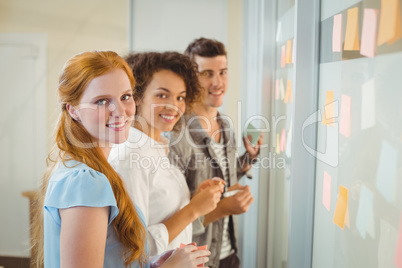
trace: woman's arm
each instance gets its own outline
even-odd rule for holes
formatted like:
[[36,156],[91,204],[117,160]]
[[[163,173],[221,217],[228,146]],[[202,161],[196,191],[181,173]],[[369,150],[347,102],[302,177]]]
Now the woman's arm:
[[174,214],[174,215],[164,222],[169,234],[169,243],[175,239],[185,228],[197,218],[206,214],[214,210],[219,202],[223,188],[223,184],[219,184],[210,186],[205,189],[201,190],[191,199],[190,203]]
[[103,267],[109,214],[110,207],[72,207],[65,209],[59,209],[61,221],[60,250],[60,256],[61,268],[89,268]]

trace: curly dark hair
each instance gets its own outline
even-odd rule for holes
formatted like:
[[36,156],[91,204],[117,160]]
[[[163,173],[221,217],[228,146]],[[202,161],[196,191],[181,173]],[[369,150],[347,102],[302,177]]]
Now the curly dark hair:
[[133,53],[126,56],[125,59],[132,70],[135,79],[134,98],[136,100],[140,100],[143,98],[145,90],[151,81],[154,74],[161,70],[169,70],[176,74],[183,79],[186,89],[186,113],[190,112],[196,102],[201,101],[202,95],[201,91],[202,89],[199,83],[197,75],[197,66],[187,55],[172,51],[168,51],[166,52],[151,52]]
[[203,57],[209,57],[222,56],[227,56],[227,53],[224,44],[218,41],[213,39],[209,39],[202,37],[197,39],[196,39],[188,45],[184,53],[184,54],[188,56],[193,60],[196,55]]

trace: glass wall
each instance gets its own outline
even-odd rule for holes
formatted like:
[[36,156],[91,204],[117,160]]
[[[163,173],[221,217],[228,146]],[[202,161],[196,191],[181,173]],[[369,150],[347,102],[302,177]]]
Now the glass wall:
[[322,111],[322,120],[318,127],[317,138],[319,152],[327,150],[327,154],[317,158],[313,259],[313,267],[343,268],[352,267],[402,267],[402,241],[401,236],[402,188],[401,159],[402,145],[401,105],[402,93],[400,89],[402,64],[401,13],[401,1],[395,0],[336,1],[323,0],[321,6],[321,21],[319,87],[319,106]]

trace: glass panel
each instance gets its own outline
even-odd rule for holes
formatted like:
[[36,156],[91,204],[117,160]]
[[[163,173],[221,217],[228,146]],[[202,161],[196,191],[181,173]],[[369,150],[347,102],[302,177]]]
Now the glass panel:
[[313,268],[398,267],[402,264],[402,253],[397,248],[397,244],[402,245],[402,194],[401,168],[402,164],[402,139],[401,108],[402,92],[400,88],[402,81],[401,71],[402,67],[401,10],[402,4],[400,0],[388,1],[373,0],[361,1],[342,1],[322,0],[321,18],[319,94],[319,105],[323,119],[318,125],[317,144],[319,153],[316,168],[316,184],[313,257]]
[[294,28],[295,0],[276,1],[277,11],[276,54],[276,63],[274,87],[272,99],[273,112],[271,138],[272,143],[271,154],[273,160],[270,175],[270,201],[269,218],[272,219],[269,231],[269,236],[273,246],[271,253],[270,267],[287,267],[288,254],[289,202],[291,155],[290,151],[291,147],[292,118],[291,117],[294,108],[293,101],[294,90],[292,87],[292,83],[294,75],[293,64]]

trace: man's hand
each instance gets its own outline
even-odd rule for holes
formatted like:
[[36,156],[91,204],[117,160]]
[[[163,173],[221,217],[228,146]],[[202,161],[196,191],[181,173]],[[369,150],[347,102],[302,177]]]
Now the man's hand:
[[243,186],[238,183],[228,188],[228,191],[237,190],[241,190],[241,191],[234,195],[229,197],[223,198],[218,204],[225,216],[242,214],[248,211],[249,207],[254,200],[250,191],[250,190],[249,186]]

